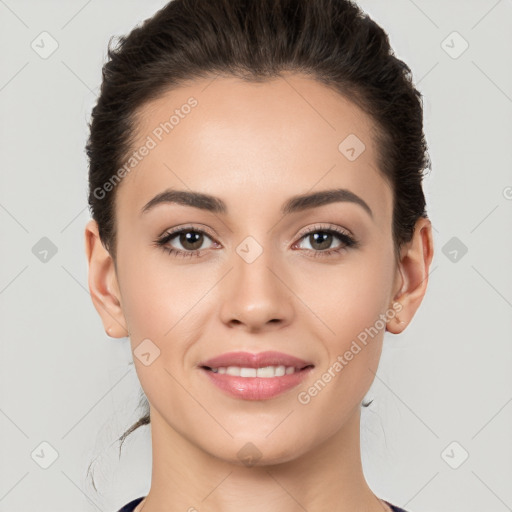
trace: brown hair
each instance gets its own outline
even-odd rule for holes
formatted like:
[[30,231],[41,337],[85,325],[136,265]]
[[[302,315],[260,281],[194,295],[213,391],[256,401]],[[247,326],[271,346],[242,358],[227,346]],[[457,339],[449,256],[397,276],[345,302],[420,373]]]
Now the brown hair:
[[[423,107],[421,94],[414,88],[410,68],[395,56],[386,33],[351,0],[173,0],[125,36],[120,37],[115,47],[109,41],[108,60],[103,66],[101,92],[92,113],[89,138],[86,148],[89,161],[89,204],[92,216],[97,222],[102,243],[116,262],[115,189],[99,198],[97,191],[115,174],[131,150],[136,129],[136,114],[146,104],[187,81],[214,75],[234,76],[248,81],[262,81],[277,77],[284,70],[308,75],[352,101],[374,120],[379,151],[378,166],[391,185],[394,201],[392,228],[395,250],[412,238],[416,221],[426,215],[422,181],[425,169],[431,167],[423,131]],[[150,422],[148,401],[142,392],[141,404],[145,406],[145,414],[120,437],[121,445],[126,437],[137,428]]]

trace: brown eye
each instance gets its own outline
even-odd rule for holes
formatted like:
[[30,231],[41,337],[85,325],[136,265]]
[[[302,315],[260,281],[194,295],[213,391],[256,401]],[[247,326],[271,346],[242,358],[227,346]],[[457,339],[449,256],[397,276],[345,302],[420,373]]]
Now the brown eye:
[[[310,255],[317,257],[325,257],[338,255],[346,251],[350,248],[356,248],[360,245],[352,236],[340,228],[326,228],[316,225],[313,229],[303,234],[297,243],[294,244],[294,248],[306,249],[306,252],[313,253]],[[303,247],[305,241],[309,246]],[[336,241],[337,243],[333,245]]]
[[309,235],[308,234],[311,247],[314,249],[322,250],[329,249],[331,245],[333,240],[333,236],[331,233],[324,231],[318,231]]
[[[200,230],[185,228],[165,234],[162,238],[156,241],[157,244],[173,255],[187,256],[198,255],[205,249],[212,248],[214,244],[213,239],[204,232]],[[204,243],[207,240],[211,241],[209,246],[204,247]]]
[[202,233],[195,231],[186,231],[178,234],[178,239],[184,249],[189,250],[196,250],[200,249],[201,245],[202,245],[204,240],[204,236]]

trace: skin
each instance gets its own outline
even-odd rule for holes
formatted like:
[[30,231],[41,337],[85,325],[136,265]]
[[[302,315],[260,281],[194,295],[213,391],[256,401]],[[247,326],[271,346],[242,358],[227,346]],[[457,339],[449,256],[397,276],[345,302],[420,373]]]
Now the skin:
[[[274,510],[319,512],[324,510],[381,512],[389,509],[370,489],[363,475],[360,453],[360,406],[377,372],[384,332],[399,333],[410,323],[425,294],[433,251],[431,222],[422,218],[417,223],[413,239],[401,249],[399,260],[395,258],[391,228],[393,197],[389,183],[377,168],[377,148],[372,139],[373,121],[348,100],[310,78],[292,73],[258,85],[227,77],[194,81],[142,107],[134,147],[140,147],[155,127],[193,96],[199,103],[117,186],[116,212],[118,236],[116,265],[101,243],[95,221],[87,223],[85,235],[91,297],[107,333],[113,337],[130,336],[132,351],[147,337],[159,348],[160,354],[148,367],[134,356],[136,371],[150,404],[153,461],[151,490],[142,504],[144,512],[197,510],[217,512]],[[270,400],[252,401],[232,398],[213,386],[196,364],[214,356],[236,350],[255,352],[278,350],[315,363],[305,383]],[[362,332],[395,304],[402,305],[398,320],[394,318],[306,405],[297,401],[298,392],[309,389]],[[221,198],[228,206],[228,214],[216,214],[180,204],[162,204],[142,215],[139,211],[151,198],[168,188],[197,191]],[[336,202],[282,217],[280,207],[291,196],[342,187],[358,195],[371,207],[373,217],[355,202]],[[207,228],[200,257],[174,257],[153,242],[173,227]],[[323,248],[304,232],[315,233],[333,225],[351,234],[360,244],[329,256],[313,257]],[[356,134],[367,148],[355,161],[349,161],[337,147],[350,134]],[[264,252],[249,264],[235,250],[247,236],[253,236]],[[262,456],[253,467],[245,465],[236,454],[249,442],[257,447]],[[177,237],[168,243],[178,250],[192,250]],[[335,235],[327,249],[344,245]]]

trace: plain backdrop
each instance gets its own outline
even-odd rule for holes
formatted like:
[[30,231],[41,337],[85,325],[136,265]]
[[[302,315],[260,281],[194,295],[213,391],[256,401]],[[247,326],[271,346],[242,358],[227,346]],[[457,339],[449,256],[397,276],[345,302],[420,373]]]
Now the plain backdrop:
[[[87,287],[87,265],[84,250],[84,227],[89,217],[87,206],[87,164],[84,149],[90,112],[96,100],[109,37],[125,33],[165,4],[164,0],[82,0],[56,1],[0,0],[0,136],[1,159],[0,218],[2,251],[0,270],[1,351],[0,424],[0,512],[59,512],[114,511],[130,500],[148,492],[151,474],[150,430],[144,426],[126,440],[120,460],[116,438],[138,417],[139,388],[127,339],[109,339],[92,304]],[[425,182],[429,213],[435,229],[435,253],[427,296],[409,328],[401,335],[386,334],[380,369],[367,397],[375,402],[362,413],[362,452],[365,475],[376,494],[413,512],[500,512],[512,510],[512,149],[512,2],[508,0],[391,0],[360,0],[360,5],[387,31],[396,54],[412,68],[415,83],[424,96],[425,128],[433,168]],[[85,474],[92,460],[97,492]]]

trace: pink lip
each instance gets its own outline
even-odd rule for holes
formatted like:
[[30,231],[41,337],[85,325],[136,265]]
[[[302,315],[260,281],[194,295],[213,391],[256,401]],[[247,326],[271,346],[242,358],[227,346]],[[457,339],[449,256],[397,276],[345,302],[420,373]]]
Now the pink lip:
[[[282,353],[269,351],[256,354],[244,352],[236,352],[224,354],[208,360],[198,365],[210,380],[214,384],[223,391],[236,398],[248,400],[264,400],[273,398],[284,392],[297,386],[303,381],[315,365],[302,359]],[[240,377],[224,374],[214,373],[210,368],[228,367],[235,366],[250,368],[259,368],[267,366],[283,366],[288,367],[292,366],[296,368],[295,373],[272,378]]]
[[254,354],[246,352],[236,352],[226,353],[203,362],[199,363],[198,366],[205,366],[212,368],[235,366],[250,368],[259,368],[269,366],[283,366],[288,367],[292,366],[296,368],[301,369],[309,365],[313,366],[313,363],[304,360],[287,354],[273,351],[267,351]]

